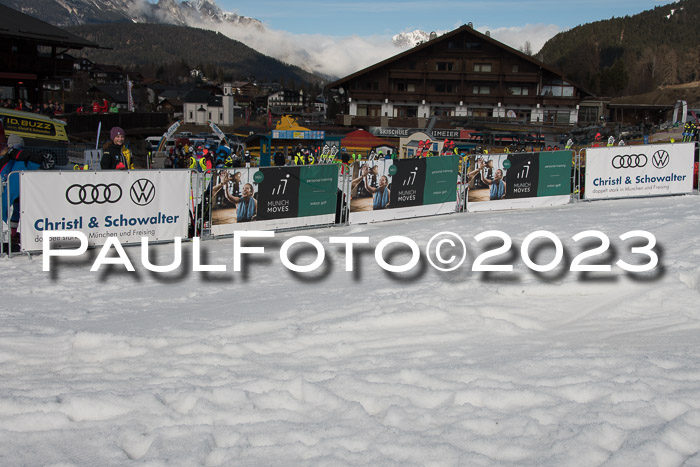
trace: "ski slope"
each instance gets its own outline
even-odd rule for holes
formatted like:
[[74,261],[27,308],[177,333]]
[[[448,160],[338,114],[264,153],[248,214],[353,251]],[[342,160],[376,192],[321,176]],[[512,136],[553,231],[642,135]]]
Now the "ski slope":
[[[137,271],[132,274],[115,265],[90,273],[96,251],[78,259],[54,259],[51,272],[43,272],[41,257],[0,258],[0,277],[4,286],[0,303],[0,464],[5,465],[420,465],[700,465],[700,199],[697,195],[578,203],[552,209],[464,214],[355,226],[282,233],[262,242],[267,254],[249,256],[243,272],[233,272],[231,238],[202,242],[205,263],[226,265],[227,272],[191,272],[191,261],[175,273],[155,274],[141,267],[138,246],[126,249]],[[469,247],[465,263],[453,272],[437,272],[424,257],[411,272],[391,274],[376,265],[373,247],[392,234],[410,237],[423,249],[433,235],[443,231],[458,233]],[[552,271],[537,273],[526,267],[519,253],[524,237],[537,230],[550,230],[564,243],[563,263]],[[325,264],[313,273],[292,273],[283,266],[278,255],[283,240],[306,234],[325,244]],[[514,240],[511,251],[486,263],[513,263],[514,272],[473,272],[470,267],[489,241],[475,242],[474,235],[491,230],[502,230]],[[644,263],[618,235],[640,229],[656,236],[659,264],[649,273],[629,273],[614,265],[617,260]],[[574,256],[601,243],[571,240],[572,235],[591,229],[605,233],[612,243],[609,251],[587,262],[613,264],[610,272],[568,272]],[[346,272],[344,246],[328,244],[328,236],[368,236],[370,244],[356,247],[354,271]],[[151,246],[151,260],[163,265],[173,257],[173,245]],[[529,249],[537,263],[548,263],[555,251],[544,242]],[[298,264],[312,262],[315,250],[299,248],[293,257]],[[405,247],[386,255],[390,263],[405,263],[410,255]],[[189,259],[192,243],[183,244],[183,256]]]

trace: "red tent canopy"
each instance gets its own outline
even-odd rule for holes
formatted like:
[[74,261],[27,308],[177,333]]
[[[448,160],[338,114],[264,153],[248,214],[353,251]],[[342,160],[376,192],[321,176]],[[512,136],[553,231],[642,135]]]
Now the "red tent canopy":
[[347,148],[368,149],[374,148],[380,146],[394,146],[387,141],[381,138],[375,136],[363,129],[359,129],[347,134],[341,141],[341,147]]

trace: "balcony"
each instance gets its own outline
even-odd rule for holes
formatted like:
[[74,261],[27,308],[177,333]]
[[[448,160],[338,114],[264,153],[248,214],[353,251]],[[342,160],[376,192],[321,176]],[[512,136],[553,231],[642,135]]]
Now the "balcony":
[[539,75],[536,73],[504,73],[503,76],[505,82],[520,83],[535,83],[539,81]]
[[5,71],[19,73],[33,73],[38,75],[57,76],[70,76],[73,71],[73,59],[55,59],[49,56],[41,56],[25,54],[10,54],[4,55],[0,58],[0,67]]
[[462,73],[454,71],[431,71],[427,73],[427,79],[432,80],[443,80],[460,81],[464,75]]
[[389,70],[389,79],[416,79],[423,80],[424,73],[420,71],[416,70]]
[[471,72],[463,75],[465,80],[471,82],[496,82],[500,80],[499,74],[495,73],[481,73]]

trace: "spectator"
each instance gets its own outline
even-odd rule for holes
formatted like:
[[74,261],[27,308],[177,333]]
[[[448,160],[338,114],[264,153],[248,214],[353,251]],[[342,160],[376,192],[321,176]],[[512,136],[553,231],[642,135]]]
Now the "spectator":
[[110,140],[103,147],[103,154],[100,165],[102,170],[123,170],[134,169],[131,156],[131,152],[125,144],[125,134],[123,129],[119,127],[113,127],[110,131]]
[[[4,186],[2,193],[2,220],[7,223],[9,215],[9,220],[11,243],[15,244],[19,244],[19,237],[18,230],[20,215],[19,184],[18,171],[36,170],[40,168],[41,162],[41,157],[37,154],[24,149],[24,142],[22,138],[12,133],[7,140],[7,147],[0,151],[0,177],[4,183],[10,178],[9,183]],[[10,217],[8,210],[9,206],[12,206],[12,212]]]

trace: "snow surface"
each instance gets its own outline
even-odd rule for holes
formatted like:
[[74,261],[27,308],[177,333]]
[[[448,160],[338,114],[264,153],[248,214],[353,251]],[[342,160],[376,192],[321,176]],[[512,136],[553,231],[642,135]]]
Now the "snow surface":
[[[0,258],[0,278],[4,286],[0,308],[0,465],[401,465],[700,465],[700,242],[700,197],[692,196],[578,203],[551,209],[451,215],[378,224],[284,233],[264,242],[268,255],[251,257],[244,272],[232,273],[232,239],[202,242],[207,262],[227,265],[225,273],[149,273],[139,263],[140,247],[126,248],[138,272],[128,273],[114,266],[88,272],[97,251],[80,260],[56,259],[50,273],[41,271],[41,257]],[[578,232],[596,228],[611,237],[611,250],[590,262],[645,261],[617,237],[630,230],[645,229],[657,237],[660,264],[652,273],[627,273],[614,265],[611,273],[572,273],[561,267],[547,274],[526,269],[518,251],[526,234],[541,229],[553,231],[565,243],[565,265],[585,247],[570,240]],[[372,248],[388,235],[407,235],[423,247],[440,230],[460,233],[470,249],[466,264],[453,273],[439,273],[424,260],[410,273],[390,274],[378,268]],[[292,274],[282,266],[278,254],[282,240],[299,234],[310,235],[326,244],[326,266],[312,273]],[[493,228],[512,236],[514,251],[493,261],[514,263],[514,272],[475,273],[469,267],[484,246],[472,236]],[[367,235],[372,243],[356,253],[355,272],[344,271],[344,248],[326,243],[330,236]],[[172,257],[172,244],[150,247],[160,265]],[[544,247],[531,250],[539,263],[549,262],[554,250]],[[296,261],[310,263],[315,255],[307,248],[297,252]],[[407,261],[407,250],[399,249],[390,258],[396,264]],[[187,258],[192,244],[182,245]]]

